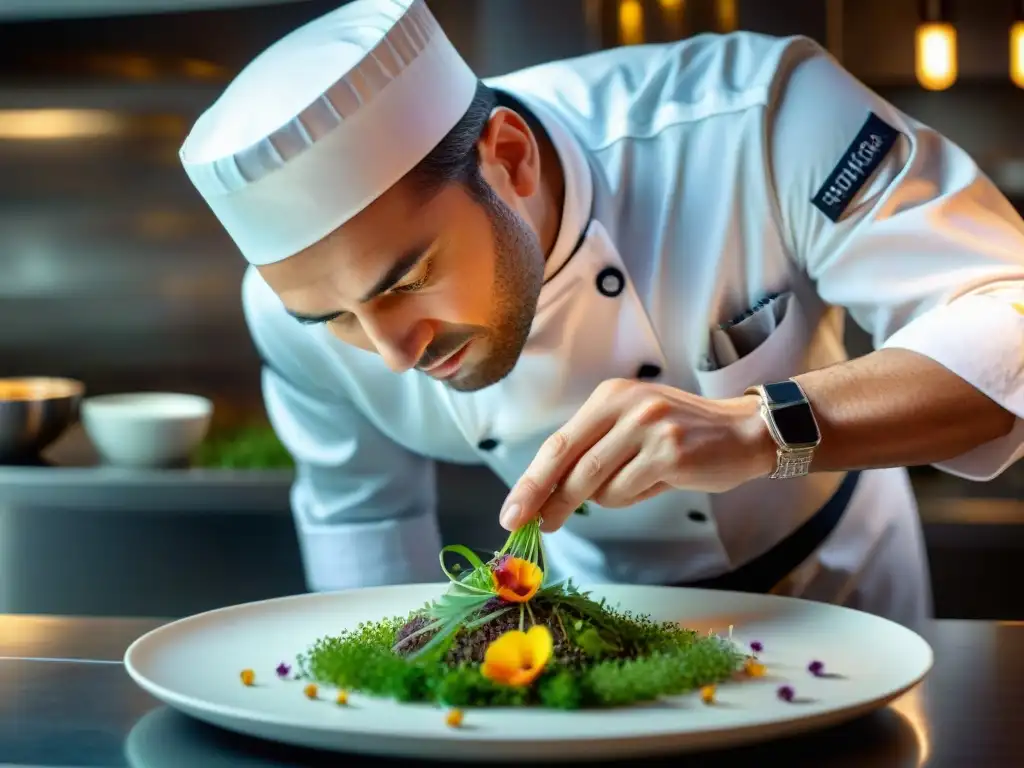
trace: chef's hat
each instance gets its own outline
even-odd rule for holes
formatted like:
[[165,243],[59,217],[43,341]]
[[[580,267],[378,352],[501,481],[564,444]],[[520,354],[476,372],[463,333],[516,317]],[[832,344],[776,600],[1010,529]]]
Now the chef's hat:
[[249,262],[258,266],[280,261],[317,242],[369,205],[424,159],[465,114],[475,94],[478,79],[451,44],[423,0],[356,0],[291,32],[252,61],[195,124],[179,153],[188,176]]

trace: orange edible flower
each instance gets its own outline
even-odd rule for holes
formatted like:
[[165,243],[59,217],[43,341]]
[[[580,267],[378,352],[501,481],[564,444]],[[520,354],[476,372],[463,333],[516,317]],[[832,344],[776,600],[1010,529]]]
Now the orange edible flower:
[[508,557],[492,572],[492,576],[497,595],[505,601],[522,603],[530,600],[537,592],[543,579],[543,572],[536,564],[519,558]]
[[709,704],[713,703],[716,690],[715,685],[709,685],[701,688],[701,696],[702,700],[705,704]]
[[247,686],[251,686],[254,682],[255,674],[252,669],[245,669],[240,673],[240,677],[243,685]]
[[507,631],[488,645],[481,671],[484,677],[494,682],[512,686],[525,686],[537,678],[550,660],[553,653],[553,639],[549,630],[544,625],[535,625],[526,632],[515,630]]
[[764,676],[766,670],[764,665],[753,659],[748,659],[745,663],[745,670],[746,674],[752,677],[759,677]]
[[348,695],[346,691],[342,690],[337,694],[336,703],[339,705],[346,705],[348,702]]
[[457,728],[463,723],[463,712],[459,709],[453,709],[446,714],[446,723],[448,726]]
[[317,695],[317,686],[311,683],[305,686],[304,691],[305,695],[310,699],[315,699]]

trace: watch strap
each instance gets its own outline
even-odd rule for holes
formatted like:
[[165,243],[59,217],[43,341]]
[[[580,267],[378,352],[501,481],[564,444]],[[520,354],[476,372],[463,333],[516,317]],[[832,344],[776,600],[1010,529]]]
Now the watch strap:
[[[774,420],[773,412],[777,406],[773,401],[764,385],[748,387],[744,394],[757,394],[761,399],[760,415],[777,447],[776,452],[776,468],[767,478],[772,479],[784,479],[809,475],[817,444],[792,447],[786,444]],[[799,404],[810,409],[810,404],[798,383],[794,380],[789,380],[801,393],[801,402],[783,404],[782,407],[794,407]]]

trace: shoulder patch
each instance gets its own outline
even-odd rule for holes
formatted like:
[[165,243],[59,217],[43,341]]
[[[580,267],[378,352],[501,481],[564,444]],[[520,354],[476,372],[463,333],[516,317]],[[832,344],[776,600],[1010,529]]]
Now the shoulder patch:
[[811,201],[830,221],[837,222],[856,195],[891,150],[901,133],[872,112],[831,173]]

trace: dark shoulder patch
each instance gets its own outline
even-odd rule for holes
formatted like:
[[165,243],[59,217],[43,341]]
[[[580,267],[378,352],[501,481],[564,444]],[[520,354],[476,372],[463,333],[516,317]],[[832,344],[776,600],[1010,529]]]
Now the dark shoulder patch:
[[856,195],[891,150],[901,133],[872,112],[827,179],[812,199],[812,203],[833,222],[837,222]]

